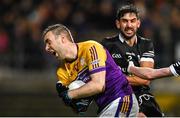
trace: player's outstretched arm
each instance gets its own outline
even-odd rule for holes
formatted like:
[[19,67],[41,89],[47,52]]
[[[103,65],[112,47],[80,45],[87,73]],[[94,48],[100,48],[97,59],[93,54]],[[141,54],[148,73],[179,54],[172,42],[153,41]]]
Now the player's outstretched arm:
[[152,80],[161,78],[163,77],[172,76],[172,72],[171,72],[169,67],[164,68],[156,69],[145,67],[137,67],[131,64],[129,64],[128,71],[131,73],[144,79]]

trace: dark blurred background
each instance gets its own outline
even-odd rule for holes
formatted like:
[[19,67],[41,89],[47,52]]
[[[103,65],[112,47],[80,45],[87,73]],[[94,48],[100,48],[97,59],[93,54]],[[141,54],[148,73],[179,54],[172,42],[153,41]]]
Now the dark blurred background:
[[[180,0],[133,0],[135,1],[128,0],[1,0],[0,3],[0,116],[78,116],[70,108],[66,107],[58,97],[55,90],[56,76],[56,70],[58,63],[55,58],[45,53],[44,48],[43,40],[41,39],[41,35],[44,28],[52,24],[61,23],[67,26],[72,32],[76,42],[84,41],[89,39],[99,41],[108,36],[112,36],[118,32],[115,26],[115,17],[117,8],[123,4],[129,3],[133,3],[140,9],[141,19],[141,26],[138,32],[142,36],[149,38],[151,38],[154,42],[156,58],[156,68],[168,66],[180,58]],[[180,106],[179,102],[180,94],[180,78],[176,78],[167,78],[159,80],[154,80],[151,85],[152,86],[152,90],[166,116],[180,116]],[[85,115],[90,116],[95,116],[97,107],[94,102]]]

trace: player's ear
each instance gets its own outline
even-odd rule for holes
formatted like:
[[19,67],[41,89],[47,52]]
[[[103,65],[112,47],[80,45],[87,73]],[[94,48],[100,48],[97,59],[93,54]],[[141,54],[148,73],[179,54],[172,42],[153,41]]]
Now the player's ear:
[[62,34],[61,39],[62,43],[66,42],[65,41],[65,38]]
[[61,36],[61,42],[64,43],[66,42],[66,38],[64,34],[59,35]]
[[116,20],[115,23],[117,28],[120,29],[120,24],[119,20]]
[[137,22],[137,27],[139,28],[141,24],[140,19],[138,19]]
[[67,38],[69,38],[66,33],[62,33],[61,36],[62,43],[70,42],[68,41],[71,40]]

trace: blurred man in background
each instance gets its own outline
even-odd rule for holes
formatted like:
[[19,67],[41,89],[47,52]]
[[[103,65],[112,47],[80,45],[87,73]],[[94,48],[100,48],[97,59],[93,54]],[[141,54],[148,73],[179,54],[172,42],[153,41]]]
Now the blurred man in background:
[[[95,96],[94,98],[96,102],[99,109],[99,117],[136,117],[139,109],[137,99],[133,93],[132,89],[124,75],[115,63],[108,51],[104,49],[102,45],[94,41],[88,41],[79,43],[75,43],[68,28],[60,24],[50,26],[44,30],[43,36],[45,44],[45,48],[48,53],[52,54],[63,63],[60,66],[57,71],[57,75],[60,82],[57,87],[59,95],[62,98],[66,105],[74,106],[74,101],[91,96]],[[85,84],[79,88],[71,90],[68,90],[67,86],[71,83],[77,80],[82,80]],[[75,108],[79,109],[79,103],[84,105],[78,101]]]
[[139,114],[139,116],[143,117],[144,116],[151,117],[155,116],[157,117],[161,117],[162,113],[154,97],[149,91],[150,90],[149,86],[150,82],[149,80],[145,80],[137,76],[127,73],[128,63],[131,59],[135,65],[136,66],[153,68],[154,66],[154,49],[152,41],[148,39],[141,37],[136,34],[137,31],[140,26],[141,21],[140,23],[139,13],[138,9],[133,5],[124,5],[118,9],[116,22],[116,26],[119,30],[120,33],[114,37],[106,38],[102,41],[102,43],[108,50],[111,54],[116,63],[118,64],[126,76],[129,82],[132,86],[136,96],[139,102],[140,109]]

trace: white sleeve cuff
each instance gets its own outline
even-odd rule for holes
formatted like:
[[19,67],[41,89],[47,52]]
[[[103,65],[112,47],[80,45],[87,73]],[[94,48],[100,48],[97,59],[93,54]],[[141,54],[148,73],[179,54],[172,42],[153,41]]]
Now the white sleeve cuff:
[[177,77],[180,75],[176,72],[176,71],[173,65],[170,65],[170,70],[173,75]]
[[139,60],[142,61],[149,61],[154,63],[154,59],[152,58],[147,58],[143,57]]

